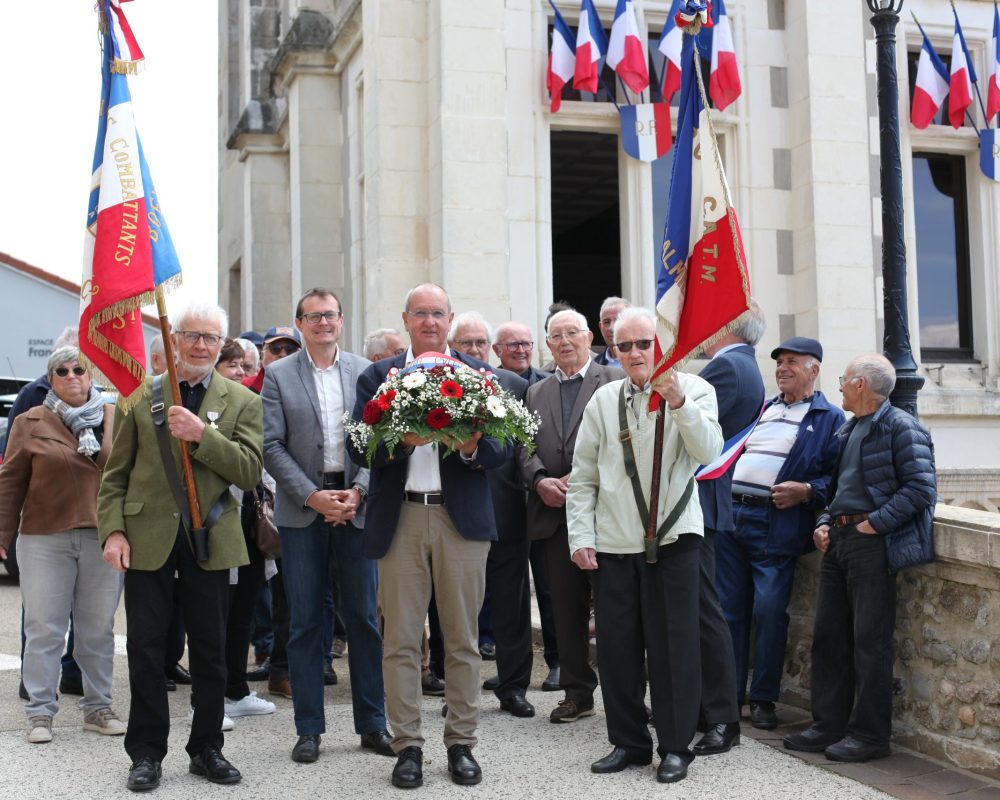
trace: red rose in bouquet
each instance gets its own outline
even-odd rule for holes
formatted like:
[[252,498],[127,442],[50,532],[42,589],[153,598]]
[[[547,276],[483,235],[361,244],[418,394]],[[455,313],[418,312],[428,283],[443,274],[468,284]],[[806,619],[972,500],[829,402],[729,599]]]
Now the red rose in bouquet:
[[464,392],[461,386],[456,382],[452,380],[444,380],[440,387],[440,394],[445,397],[454,398],[458,399],[462,397]]
[[429,410],[427,417],[426,422],[429,427],[435,430],[439,430],[444,428],[451,424],[452,418],[444,408],[439,407]]
[[362,416],[363,422],[368,425],[373,425],[379,422],[384,414],[384,410],[380,406],[377,400],[370,400],[365,405],[363,409]]

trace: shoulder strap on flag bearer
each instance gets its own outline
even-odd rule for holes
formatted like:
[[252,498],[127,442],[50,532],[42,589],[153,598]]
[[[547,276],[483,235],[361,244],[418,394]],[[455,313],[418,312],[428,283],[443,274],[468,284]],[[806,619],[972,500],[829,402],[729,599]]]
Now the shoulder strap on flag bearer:
[[[648,526],[649,512],[644,496],[637,470],[630,432],[627,419],[626,404],[627,381],[623,381],[619,402],[619,439],[623,448],[626,474],[629,476],[638,512],[644,529]],[[661,541],[665,535],[676,522],[687,505],[695,487],[695,481],[693,476],[689,481],[681,498],[657,529],[657,542]],[[663,413],[662,408],[659,413]]]

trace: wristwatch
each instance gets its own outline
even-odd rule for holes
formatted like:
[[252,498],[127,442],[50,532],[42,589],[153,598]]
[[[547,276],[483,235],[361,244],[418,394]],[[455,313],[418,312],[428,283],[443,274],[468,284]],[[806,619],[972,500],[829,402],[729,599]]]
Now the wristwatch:
[[368,491],[362,484],[354,483],[351,488],[359,493],[361,505],[366,502],[368,495]]
[[815,489],[811,482],[805,482],[805,486],[807,487],[807,491],[808,493],[806,498],[806,502],[810,501],[814,498],[815,494]]

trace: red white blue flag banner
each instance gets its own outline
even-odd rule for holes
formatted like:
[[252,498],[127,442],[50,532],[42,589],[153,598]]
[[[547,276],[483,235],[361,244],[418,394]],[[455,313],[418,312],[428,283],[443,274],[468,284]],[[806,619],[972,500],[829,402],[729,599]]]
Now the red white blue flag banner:
[[764,410],[767,406],[766,402],[761,408],[759,415],[752,423],[729,439],[724,442],[722,452],[719,457],[708,464],[702,465],[695,471],[694,476],[696,480],[700,481],[717,479],[725,473],[741,454],[747,441],[759,422]]
[[607,39],[598,14],[591,0],[582,0],[575,50],[575,70],[573,88],[595,94],[598,88],[600,69],[600,60],[607,54]]
[[665,61],[661,81],[661,93],[665,102],[669,103],[681,84],[681,52],[683,40],[683,31],[676,23],[676,16],[678,12],[680,0],[673,0],[660,38],[656,48],[665,56]]
[[988,89],[986,114],[987,118],[986,122],[987,126],[1000,110],[1000,12],[995,1],[993,30],[990,50],[988,54],[989,71],[990,75]]
[[112,44],[113,56],[111,71],[117,73],[135,73],[144,57],[136,39],[121,7],[121,3],[133,0],[104,0],[106,11],[105,18]]
[[949,73],[926,34],[923,34],[923,42],[919,58],[911,110],[911,122],[917,129],[924,129],[933,121],[949,92]]
[[1000,181],[1000,137],[997,137],[997,128],[987,128],[980,131],[980,166],[984,175],[994,181]]
[[738,98],[742,90],[731,29],[723,0],[715,0],[713,9],[715,18],[715,23],[711,31],[712,42],[711,49],[711,66],[709,86],[709,95],[718,111],[723,110]]
[[607,53],[607,64],[614,70],[629,89],[636,93],[643,92],[649,85],[649,76],[644,36],[640,33],[632,0],[618,0]]
[[969,56],[964,37],[957,13],[953,8],[955,16],[955,29],[951,62],[949,113],[949,120],[952,126],[957,129],[962,127],[966,111],[973,103],[972,86],[977,80],[972,60]]
[[[654,378],[686,360],[692,352],[715,341],[747,312],[751,301],[749,278],[742,239],[709,114],[702,100],[705,89],[701,79],[700,62],[691,67],[695,54],[694,38],[686,32],[682,48],[683,78],[666,219],[660,261],[657,267],[657,327]],[[688,13],[705,4],[685,0]],[[653,406],[658,405],[658,394],[654,393]]]
[[551,47],[548,68],[546,86],[550,94],[550,111],[554,113],[558,112],[561,104],[561,94],[564,86],[572,81],[574,76],[576,59],[574,38],[568,25],[553,3],[554,19]]
[[665,155],[672,147],[672,137],[670,107],[668,102],[619,106],[621,124],[621,140],[623,148],[627,155],[640,161],[651,162]]

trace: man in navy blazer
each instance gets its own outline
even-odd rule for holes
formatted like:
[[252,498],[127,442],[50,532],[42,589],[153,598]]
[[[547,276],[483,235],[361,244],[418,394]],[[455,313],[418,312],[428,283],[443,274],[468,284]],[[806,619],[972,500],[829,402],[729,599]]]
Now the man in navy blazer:
[[[371,464],[370,494],[363,544],[363,554],[378,560],[379,603],[385,617],[383,671],[387,702],[387,715],[393,735],[392,747],[398,756],[391,782],[400,789],[421,786],[424,741],[420,718],[421,696],[420,638],[432,590],[436,600],[445,643],[447,713],[444,730],[449,772],[455,784],[470,785],[481,782],[482,772],[472,755],[479,713],[481,655],[478,648],[478,613],[484,600],[486,563],[491,543],[498,536],[486,470],[502,466],[511,453],[511,446],[477,433],[464,442],[456,442],[457,452],[448,456],[436,445],[409,432],[392,455],[380,444]],[[476,369],[490,369],[487,363],[447,350],[447,336],[453,316],[447,293],[436,284],[421,284],[408,292],[401,317],[412,346],[406,354],[372,364],[359,377],[353,418],[357,420],[393,367],[399,368],[425,352],[446,353]],[[348,442],[352,460],[367,467],[366,455]]]
[[[693,749],[696,755],[703,756],[726,752],[739,741],[740,731],[733,646],[729,628],[722,611],[715,581],[715,536],[717,531],[731,531],[734,527],[732,509],[732,479],[735,463],[717,479],[698,481],[699,493],[704,519],[704,535],[701,545],[700,588],[700,626],[702,677],[702,713],[709,728]],[[737,329],[727,334],[705,351],[712,360],[699,373],[716,391],[723,438],[728,440],[743,430],[759,417],[764,397],[764,386],[753,349],[767,328],[761,308],[753,301],[749,314]]]
[[370,364],[366,359],[344,351],[337,345],[344,325],[340,300],[328,289],[310,289],[297,304],[295,323],[305,343],[301,350],[268,366],[263,385],[265,466],[276,482],[275,519],[282,541],[282,574],[291,619],[287,649],[298,740],[292,750],[292,760],[309,763],[318,759],[321,734],[325,733],[323,660],[324,598],[334,573],[341,588],[341,612],[350,642],[349,657],[355,729],[361,737],[361,746],[391,756],[383,704],[383,684],[379,670],[382,648],[375,603],[376,565],[361,553],[361,530],[364,526],[364,503],[369,474],[347,458],[343,414],[353,408],[357,376]]

